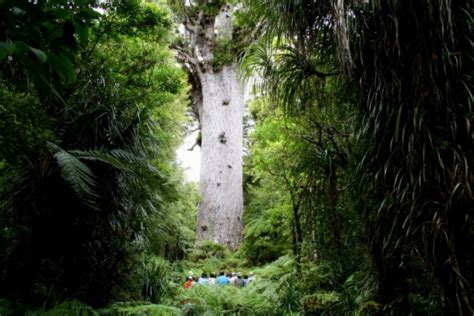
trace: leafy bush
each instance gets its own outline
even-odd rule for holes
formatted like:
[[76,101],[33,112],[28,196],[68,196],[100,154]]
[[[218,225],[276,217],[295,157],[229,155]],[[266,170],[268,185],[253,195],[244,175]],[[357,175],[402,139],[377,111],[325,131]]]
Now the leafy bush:
[[325,315],[330,314],[332,309],[336,303],[338,303],[340,299],[338,293],[334,292],[317,292],[306,296],[301,299],[304,309],[305,314],[309,313],[310,314]]
[[228,249],[222,245],[214,243],[214,242],[207,240],[203,240],[205,241],[202,241],[198,248],[194,250],[190,257],[193,261],[203,260],[204,259],[213,257],[222,259],[229,255],[230,253]]
[[202,272],[206,272],[207,274],[212,273],[212,272],[217,273],[222,270],[225,269],[225,264],[223,260],[215,257],[204,259],[200,264],[202,271]]
[[277,315],[276,304],[250,286],[245,288],[237,288],[232,286],[218,287],[203,286],[199,285],[195,285],[190,288],[182,291],[176,300],[185,315],[195,315],[210,314],[215,315],[230,314],[253,315]]
[[172,275],[171,273],[172,269],[170,263],[164,259],[160,257],[154,256],[150,256],[145,258],[144,264],[142,293],[143,299],[156,303],[160,302],[163,296],[167,295],[170,290],[170,284]]
[[0,315],[5,316],[14,316],[23,314],[23,311],[21,307],[8,300],[4,299],[0,299]]
[[95,316],[100,315],[89,306],[76,300],[72,300],[70,301],[66,301],[62,303],[47,311],[41,315],[48,316]]
[[168,306],[153,304],[146,302],[120,302],[110,305],[109,307],[98,310],[98,315],[111,316],[140,316],[144,315],[151,316],[158,316],[167,315],[171,316],[176,315],[182,315],[180,310],[176,308]]
[[[37,77],[35,90],[26,74],[32,70],[29,63],[10,63],[3,54],[5,33],[3,28],[0,33],[0,50],[2,70],[12,70],[1,77],[1,83],[9,88],[0,88],[0,129],[6,128],[11,132],[0,137],[2,163],[0,178],[0,249],[4,255],[0,262],[0,295],[36,306],[53,306],[71,295],[94,306],[103,306],[117,300],[125,301],[141,298],[140,260],[146,247],[145,221],[157,217],[160,235],[175,229],[164,218],[172,217],[167,206],[176,198],[175,185],[170,185],[169,177],[175,170],[173,160],[187,103],[175,101],[184,93],[184,73],[176,66],[165,35],[170,33],[171,19],[162,5],[153,10],[137,1],[122,2],[142,15],[129,15],[130,11],[118,12],[114,4],[103,18],[87,28],[82,23],[92,20],[79,16],[85,12],[99,16],[90,6],[96,1],[86,0],[61,9],[57,1],[23,2],[20,9],[27,13],[18,18],[25,21],[12,23],[8,37],[32,45],[41,42],[34,54],[47,54],[47,60],[33,69]],[[140,32],[126,33],[121,23],[147,25],[148,31],[155,22],[154,34],[159,35],[160,43]],[[88,46],[77,47],[74,31],[82,30],[94,40]],[[11,15],[17,3],[9,1],[0,4],[2,17]],[[150,293],[150,289],[164,287],[150,276],[149,296],[157,300],[156,292]],[[68,58],[52,58],[52,52],[59,54],[68,51]],[[19,178],[13,187],[8,180],[14,175]],[[69,72],[57,71],[66,64]],[[54,141],[55,145],[46,146],[46,141]],[[7,183],[9,190],[5,190],[3,183]],[[48,25],[56,26],[53,32]]]

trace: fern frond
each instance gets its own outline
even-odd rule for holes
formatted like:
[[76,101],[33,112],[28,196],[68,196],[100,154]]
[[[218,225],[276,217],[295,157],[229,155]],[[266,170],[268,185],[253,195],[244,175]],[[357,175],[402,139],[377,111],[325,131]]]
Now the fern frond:
[[80,159],[88,160],[93,161],[99,161],[107,164],[117,169],[128,172],[132,172],[138,174],[146,173],[150,173],[156,176],[162,176],[159,170],[148,162],[147,159],[133,154],[125,150],[119,149],[109,150],[111,151],[95,150],[87,151],[77,150],[69,151]]
[[97,186],[94,175],[90,168],[71,153],[62,149],[58,146],[52,143],[48,143],[48,147],[53,154],[61,171],[62,178],[71,186],[71,188],[83,203],[93,208],[96,208],[96,203],[98,196],[94,190]]
[[76,300],[71,301],[66,301],[58,305],[44,313],[43,315],[47,316],[66,315],[81,315],[96,316],[100,315],[89,306]]
[[149,316],[158,315],[171,315],[169,316],[178,315],[182,315],[181,310],[177,308],[163,305],[153,304],[146,302],[118,302],[113,304],[109,307],[98,310],[99,315],[151,315]]

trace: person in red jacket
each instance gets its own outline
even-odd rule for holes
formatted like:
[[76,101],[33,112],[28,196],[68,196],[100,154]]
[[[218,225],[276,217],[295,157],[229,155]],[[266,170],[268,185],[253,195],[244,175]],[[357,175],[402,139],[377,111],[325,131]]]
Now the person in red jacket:
[[184,287],[186,289],[190,287],[194,284],[193,278],[191,275],[187,277],[187,281],[185,282]]

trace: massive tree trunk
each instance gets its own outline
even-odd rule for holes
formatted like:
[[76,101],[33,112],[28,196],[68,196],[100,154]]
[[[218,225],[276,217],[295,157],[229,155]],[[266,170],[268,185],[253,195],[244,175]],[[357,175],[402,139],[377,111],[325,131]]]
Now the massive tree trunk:
[[180,45],[176,45],[178,57],[188,71],[192,85],[191,97],[200,121],[202,139],[201,144],[201,160],[200,191],[202,199],[199,209],[197,225],[196,246],[200,245],[203,240],[210,240],[234,249],[239,246],[242,232],[243,200],[242,177],[242,155],[244,99],[243,87],[237,74],[235,59],[227,65],[216,67],[215,58],[215,50],[217,43],[232,43],[232,24],[231,9],[229,5],[223,3],[217,15],[211,15],[208,9],[201,6],[191,8],[185,6],[184,28],[186,37]]
[[242,150],[244,101],[241,85],[237,76],[235,66],[225,66],[220,72],[203,73],[201,80],[203,99],[203,107],[201,116],[202,132],[200,189],[202,197],[198,215],[197,244],[203,240],[209,240],[235,248],[239,245],[241,237],[243,208],[242,175]]

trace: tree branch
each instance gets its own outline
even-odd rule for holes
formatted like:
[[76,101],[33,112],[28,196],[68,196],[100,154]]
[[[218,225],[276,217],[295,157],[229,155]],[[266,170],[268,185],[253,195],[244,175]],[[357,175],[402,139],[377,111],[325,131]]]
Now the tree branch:
[[176,50],[178,54],[177,54],[176,58],[181,62],[184,63],[188,63],[196,67],[199,67],[199,63],[197,59],[191,55],[190,55],[188,51],[187,51],[182,47],[176,44],[172,44],[170,47],[175,50]]

